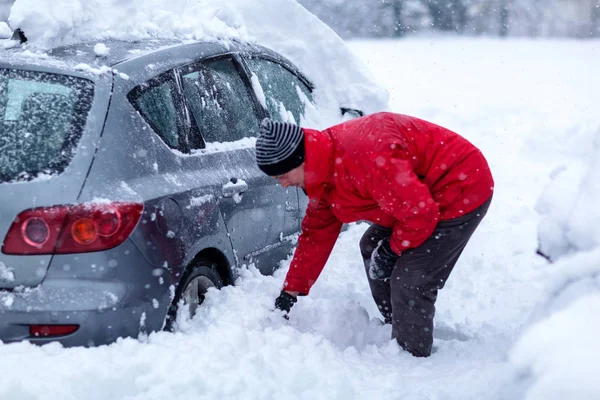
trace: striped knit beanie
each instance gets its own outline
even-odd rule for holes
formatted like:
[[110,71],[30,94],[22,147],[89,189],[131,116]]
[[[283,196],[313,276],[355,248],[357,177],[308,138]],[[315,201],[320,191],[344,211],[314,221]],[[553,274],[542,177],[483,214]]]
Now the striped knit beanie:
[[304,132],[299,126],[288,123],[274,121],[265,117],[260,126],[260,132],[256,142],[256,161],[260,169],[266,174],[270,176],[282,175],[301,165],[304,161],[305,152],[304,143]]

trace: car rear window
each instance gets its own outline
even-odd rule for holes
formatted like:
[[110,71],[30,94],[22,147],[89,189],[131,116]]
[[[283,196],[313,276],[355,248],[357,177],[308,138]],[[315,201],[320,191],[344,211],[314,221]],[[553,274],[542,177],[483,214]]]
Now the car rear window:
[[70,76],[31,71],[0,69],[0,182],[31,180],[42,174],[56,174],[62,172],[72,158],[90,109],[93,96],[93,83],[88,80]]

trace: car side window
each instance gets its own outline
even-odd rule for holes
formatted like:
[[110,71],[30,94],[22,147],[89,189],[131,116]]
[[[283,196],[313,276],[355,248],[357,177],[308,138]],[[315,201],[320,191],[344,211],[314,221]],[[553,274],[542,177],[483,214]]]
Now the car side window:
[[257,77],[265,97],[267,109],[271,117],[276,120],[296,123],[300,124],[305,112],[306,102],[312,102],[312,94],[310,89],[299,77],[289,70],[281,65],[270,60],[258,58],[252,58],[247,60],[247,64],[251,72]]
[[169,79],[160,83],[152,84],[147,88],[142,89],[134,98],[134,104],[144,119],[169,147],[174,148],[179,148],[180,144],[180,140],[177,121],[177,112],[175,104],[175,98],[176,88],[174,80]]
[[[256,136],[258,131],[258,118],[254,103],[250,95],[249,88],[244,82],[231,58],[221,58],[217,59],[204,61],[200,64],[188,67],[182,72],[184,94],[187,105],[206,143],[217,142],[229,142],[239,140],[245,137]],[[200,143],[201,141],[190,138],[190,144]]]

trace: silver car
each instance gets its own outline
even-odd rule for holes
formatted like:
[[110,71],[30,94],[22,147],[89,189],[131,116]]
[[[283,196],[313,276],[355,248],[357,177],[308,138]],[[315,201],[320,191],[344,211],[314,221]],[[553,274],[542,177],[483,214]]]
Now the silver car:
[[0,315],[0,340],[6,343],[25,340],[41,344],[56,340],[66,346],[107,344],[121,337],[136,337],[141,333],[174,328],[178,318],[192,317],[208,288],[232,284],[238,267],[252,262],[267,275],[288,255],[297,236],[307,199],[294,188],[284,190],[255,167],[252,137],[256,135],[260,120],[268,115],[278,120],[282,106],[299,121],[313,88],[298,69],[280,55],[262,47],[241,43],[197,42],[185,44],[161,41],[130,42],[107,42],[110,52],[100,56],[91,43],[53,49],[41,58],[18,48],[0,51]]

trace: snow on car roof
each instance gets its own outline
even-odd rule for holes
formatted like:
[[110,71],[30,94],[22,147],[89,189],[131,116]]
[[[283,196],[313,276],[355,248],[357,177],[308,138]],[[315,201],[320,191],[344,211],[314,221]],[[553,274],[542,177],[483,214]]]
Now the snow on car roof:
[[41,58],[48,49],[77,44],[83,53],[116,60],[120,56],[111,52],[109,41],[123,41],[158,40],[157,47],[161,41],[216,41],[226,44],[232,40],[260,44],[285,56],[297,66],[317,88],[317,102],[324,111],[319,118],[306,121],[306,125],[317,128],[340,122],[333,119],[333,110],[340,106],[359,109],[367,113],[388,109],[388,92],[374,81],[369,70],[347,47],[338,35],[294,0],[230,0],[226,2],[219,0],[133,0],[125,2],[114,0],[15,0],[8,21],[12,29],[21,28],[28,40],[25,50]]
[[49,65],[65,68],[70,68],[79,64],[112,66],[123,60],[182,43],[182,41],[172,40],[151,39],[131,42],[119,40],[108,40],[100,44],[102,51],[98,51],[99,42],[76,43],[43,50],[29,45],[29,41],[23,46],[19,46],[15,43],[6,43],[1,61],[11,63],[31,63]]

